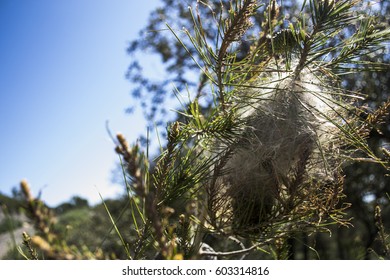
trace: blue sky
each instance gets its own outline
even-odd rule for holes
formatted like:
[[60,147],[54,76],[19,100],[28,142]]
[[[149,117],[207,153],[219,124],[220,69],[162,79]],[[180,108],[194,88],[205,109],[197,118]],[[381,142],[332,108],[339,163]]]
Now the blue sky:
[[105,123],[108,119],[113,132],[122,132],[132,142],[147,129],[139,111],[130,116],[124,113],[125,108],[132,104],[130,93],[131,86],[124,76],[131,59],[126,53],[126,48],[129,41],[136,38],[140,29],[146,25],[149,12],[159,4],[158,0],[138,1],[118,0],[114,1],[74,0],[61,1],[41,0],[32,1],[12,0],[1,0],[0,5],[0,186],[0,192],[9,194],[12,187],[18,185],[21,179],[27,179],[35,196],[42,189],[42,199],[52,206],[65,201],[75,195],[83,196],[93,203],[99,202],[99,191],[104,198],[113,197],[124,192],[120,185],[111,184],[111,172],[118,158],[114,151],[114,146],[105,129]]

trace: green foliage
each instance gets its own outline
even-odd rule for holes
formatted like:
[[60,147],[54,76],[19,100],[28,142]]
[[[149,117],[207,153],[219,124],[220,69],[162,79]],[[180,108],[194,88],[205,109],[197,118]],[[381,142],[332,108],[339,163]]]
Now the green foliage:
[[22,222],[18,220],[3,219],[0,223],[0,234],[5,233],[6,233],[15,229],[21,226],[22,224]]
[[57,214],[61,214],[65,213],[70,210],[81,208],[88,208],[89,206],[89,204],[87,200],[77,196],[73,197],[72,197],[69,202],[66,202],[61,204],[56,207],[55,206],[55,211]]
[[9,197],[6,195],[0,193],[0,206],[2,207],[5,205],[7,208],[8,212],[13,213],[18,213],[20,209],[20,201],[16,199]]
[[71,244],[79,246],[85,245],[92,248],[93,243],[90,242],[96,238],[91,235],[92,226],[91,221],[93,214],[92,210],[86,207],[70,210],[63,214],[58,217],[58,224],[57,231],[63,233],[65,240]]

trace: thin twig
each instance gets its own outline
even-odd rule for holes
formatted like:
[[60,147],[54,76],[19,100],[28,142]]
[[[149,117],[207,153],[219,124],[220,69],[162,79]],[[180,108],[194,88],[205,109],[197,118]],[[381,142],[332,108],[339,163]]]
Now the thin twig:
[[249,253],[251,251],[255,249],[261,245],[258,243],[248,248],[234,251],[226,252],[206,252],[199,254],[202,256],[207,256],[224,257],[231,256],[240,255],[244,254],[245,255]]

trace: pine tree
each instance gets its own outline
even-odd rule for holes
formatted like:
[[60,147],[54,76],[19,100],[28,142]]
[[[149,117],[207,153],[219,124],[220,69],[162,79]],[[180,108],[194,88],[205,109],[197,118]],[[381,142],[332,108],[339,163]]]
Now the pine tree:
[[[342,83],[342,76],[360,72],[389,69],[388,65],[375,61],[375,54],[383,50],[383,44],[389,40],[390,31],[376,21],[376,17],[363,9],[364,1],[305,0],[292,22],[286,22],[282,7],[275,0],[265,3],[252,0],[236,0],[222,6],[198,0],[196,7],[189,9],[193,26],[180,32],[167,25],[181,48],[202,73],[196,94],[188,92],[188,99],[181,98],[182,88],[178,89],[177,95],[183,105],[179,112],[180,118],[167,127],[167,145],[159,157],[151,165],[138,146],[130,147],[120,134],[116,151],[123,157],[123,167],[126,174],[130,202],[133,207],[134,227],[140,241],[131,249],[131,257],[141,258],[146,251],[154,247],[160,258],[210,258],[217,257],[232,258],[255,257],[271,255],[275,258],[288,258],[289,239],[297,232],[310,233],[328,231],[331,224],[348,225],[349,221],[343,216],[348,206],[344,201],[343,168],[352,162],[361,161],[376,163],[388,169],[390,161],[371,150],[366,140],[369,131],[383,121],[389,110],[389,101],[373,113],[361,105],[364,98],[359,92],[346,90]],[[255,17],[260,9],[264,10],[259,33],[249,36]],[[211,22],[215,23],[218,31],[212,41],[205,26]],[[202,15],[204,10],[211,10],[212,19]],[[206,106],[202,106],[205,100],[213,100]]]

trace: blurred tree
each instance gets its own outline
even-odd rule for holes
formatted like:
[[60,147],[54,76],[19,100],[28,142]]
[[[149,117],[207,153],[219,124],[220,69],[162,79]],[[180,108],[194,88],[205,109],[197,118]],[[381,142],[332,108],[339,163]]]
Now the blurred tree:
[[8,211],[11,213],[18,213],[20,209],[20,199],[15,199],[14,197],[10,197],[4,194],[0,193],[0,207],[7,207],[7,211]]
[[55,209],[56,214],[62,214],[70,210],[82,208],[89,208],[89,204],[87,199],[82,198],[78,196],[74,196],[69,200],[71,201],[62,203],[56,207],[55,207],[54,211]]

